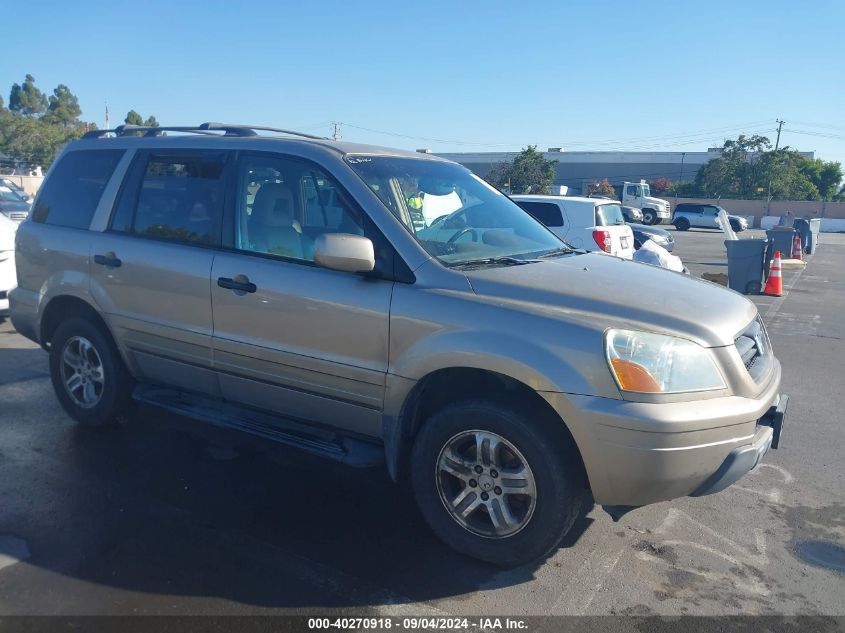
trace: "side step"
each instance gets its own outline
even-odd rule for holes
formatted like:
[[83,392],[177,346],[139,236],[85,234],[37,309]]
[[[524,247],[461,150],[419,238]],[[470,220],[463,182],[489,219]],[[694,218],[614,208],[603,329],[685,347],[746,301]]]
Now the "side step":
[[340,435],[332,431],[198,395],[153,385],[138,385],[133,392],[133,400],[164,409],[177,414],[210,423],[216,426],[238,430],[284,444],[355,467],[370,467],[384,462],[384,448],[376,444]]

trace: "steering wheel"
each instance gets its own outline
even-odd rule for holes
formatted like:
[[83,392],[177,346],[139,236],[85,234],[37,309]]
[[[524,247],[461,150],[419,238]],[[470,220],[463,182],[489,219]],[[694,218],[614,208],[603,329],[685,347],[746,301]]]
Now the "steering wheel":
[[457,240],[465,234],[470,233],[472,234],[472,241],[477,243],[478,239],[478,234],[475,228],[469,227],[465,227],[454,234],[447,240],[446,245],[450,246],[454,244]]

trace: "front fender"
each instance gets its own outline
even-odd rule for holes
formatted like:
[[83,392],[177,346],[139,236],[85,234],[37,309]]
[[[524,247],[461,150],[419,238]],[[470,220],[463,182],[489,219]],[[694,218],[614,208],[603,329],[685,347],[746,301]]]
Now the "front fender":
[[[521,337],[488,331],[451,330],[428,335],[404,350],[399,357],[391,359],[390,373],[412,381],[416,381],[438,370],[452,368],[473,368],[498,373],[523,383],[534,390],[595,395],[602,393],[607,397],[619,397],[618,391],[598,350],[603,349],[600,337],[594,344],[592,354],[593,358],[576,366],[565,358],[560,347],[552,344],[547,345]],[[589,366],[598,358],[602,376],[596,376]],[[580,357],[579,350],[573,349],[570,353]]]

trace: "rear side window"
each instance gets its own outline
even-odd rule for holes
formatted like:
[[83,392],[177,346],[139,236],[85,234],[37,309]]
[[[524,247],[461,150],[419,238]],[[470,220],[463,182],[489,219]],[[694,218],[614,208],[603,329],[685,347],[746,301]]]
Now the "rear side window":
[[53,169],[39,194],[37,204],[32,213],[32,220],[36,222],[66,227],[87,229],[108,181],[125,150],[83,150],[66,153]]
[[595,207],[595,226],[611,226],[624,224],[624,218],[622,214],[620,205],[612,204],[606,204]]
[[141,156],[135,164],[121,194],[111,225],[112,230],[156,239],[204,245],[217,245],[219,240],[224,191],[224,172],[226,156],[222,151],[189,155],[155,155]]
[[558,227],[563,226],[563,220],[561,210],[558,204],[543,202],[517,201],[518,205],[548,227]]

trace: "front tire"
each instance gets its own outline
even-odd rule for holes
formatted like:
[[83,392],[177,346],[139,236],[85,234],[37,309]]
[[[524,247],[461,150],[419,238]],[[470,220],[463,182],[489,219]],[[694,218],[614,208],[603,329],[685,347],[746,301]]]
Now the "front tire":
[[559,420],[548,420],[536,415],[530,416],[502,404],[478,400],[452,404],[428,419],[418,435],[412,453],[412,482],[418,504],[426,520],[440,539],[453,548],[472,557],[506,567],[516,566],[546,556],[560,542],[579,516],[586,494],[583,470],[576,448]]
[[110,336],[88,320],[76,317],[61,323],[54,332],[50,347],[50,373],[55,393],[65,411],[80,424],[88,426],[100,426],[115,422],[128,413],[131,403],[132,380]]
[[647,225],[654,225],[657,220],[657,215],[655,211],[651,209],[643,209],[642,213],[643,215],[643,223]]

